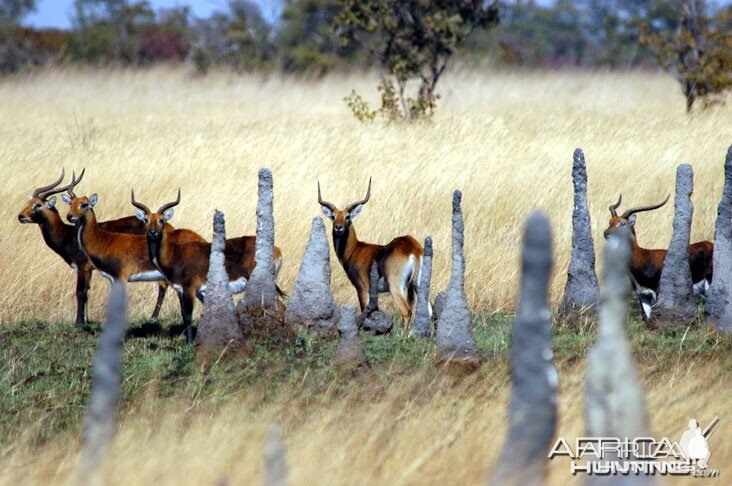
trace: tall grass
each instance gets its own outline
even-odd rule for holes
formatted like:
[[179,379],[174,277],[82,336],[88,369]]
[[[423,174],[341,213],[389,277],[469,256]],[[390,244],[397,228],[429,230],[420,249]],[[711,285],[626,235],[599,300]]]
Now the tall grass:
[[[153,208],[173,198],[179,186],[184,196],[172,222],[210,237],[213,209],[225,211],[229,236],[255,233],[256,170],[267,165],[275,174],[276,239],[286,259],[280,278],[284,290],[293,284],[313,216],[317,215],[316,180],[320,180],[325,198],[340,206],[364,195],[369,176],[374,178],[372,198],[354,224],[361,240],[384,243],[407,232],[421,240],[430,233],[435,245],[434,290],[445,288],[449,272],[450,194],[456,188],[463,190],[466,227],[467,294],[475,311],[511,310],[516,292],[521,224],[528,211],[538,206],[548,213],[553,225],[557,258],[551,294],[556,301],[563,286],[569,250],[572,202],[571,167],[573,148],[582,146],[588,159],[589,197],[595,241],[600,248],[610,205],[621,191],[627,205],[654,203],[673,190],[675,165],[692,162],[695,172],[693,240],[711,239],[721,185],[723,158],[732,139],[732,108],[728,105],[688,116],[674,80],[657,73],[520,73],[483,71],[455,73],[445,81],[435,122],[411,126],[374,124],[363,126],[353,119],[341,99],[354,88],[375,98],[374,79],[368,76],[334,76],[318,81],[236,76],[220,72],[198,80],[179,70],[156,69],[147,71],[58,71],[0,81],[0,154],[4,170],[0,190],[4,203],[0,212],[0,322],[32,318],[72,319],[74,306],[72,271],[43,244],[37,227],[19,224],[15,218],[33,187],[53,181],[62,166],[88,172],[77,194],[99,193],[98,218],[109,219],[133,214],[128,191],[134,186],[137,197]],[[671,238],[672,205],[638,217],[638,241],[649,247],[665,247]],[[134,284],[131,315],[142,317],[153,309],[154,285]],[[339,303],[355,303],[357,296],[334,259],[333,285]],[[101,319],[106,283],[96,277],[90,302],[92,318]],[[177,313],[177,300],[170,297],[164,312]]]

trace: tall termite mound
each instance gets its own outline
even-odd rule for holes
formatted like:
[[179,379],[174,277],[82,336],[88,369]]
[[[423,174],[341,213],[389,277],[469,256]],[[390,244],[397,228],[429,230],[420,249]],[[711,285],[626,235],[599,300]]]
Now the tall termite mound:
[[460,361],[467,363],[479,363],[479,353],[473,335],[470,312],[468,306],[464,286],[465,262],[463,250],[464,244],[464,225],[461,207],[462,193],[458,190],[453,193],[452,216],[452,261],[451,276],[446,295],[445,305],[436,327],[436,340],[438,356],[441,360]]
[[338,330],[340,338],[339,344],[335,351],[331,364],[336,367],[348,371],[361,371],[369,367],[369,365],[358,334],[358,327],[356,321],[356,308],[353,306],[345,306],[340,308],[340,318],[338,324]]
[[707,299],[706,310],[708,314],[708,322],[721,331],[727,333],[732,333],[732,145],[728,150],[724,166],[725,178],[723,193],[718,208],[718,216],[716,221],[713,260],[713,276]]
[[509,412],[509,424],[507,437],[491,478],[490,484],[529,485],[539,485],[545,482],[548,449],[554,436],[557,420],[557,396],[558,374],[553,362],[551,330],[551,316],[547,298],[553,257],[550,225],[546,217],[536,211],[526,221],[522,254],[521,285],[518,309],[513,328],[510,357],[512,388]]
[[[631,256],[630,235],[628,229],[616,232],[606,243],[603,268],[604,284],[600,309],[597,340],[588,353],[588,365],[585,380],[586,388],[585,409],[588,437],[622,437],[632,438],[649,436],[649,426],[643,391],[640,384],[631,348],[625,332],[629,283],[628,275]],[[653,482],[652,476],[617,475],[607,476],[591,475],[587,484],[599,485],[632,484],[649,484]],[[619,457],[606,453],[603,460],[615,460]]]
[[689,262],[689,249],[693,210],[693,205],[690,198],[693,191],[693,171],[691,165],[687,164],[678,165],[676,176],[675,203],[675,213],[673,223],[673,235],[664,262],[658,289],[657,309],[654,313],[656,324],[664,327],[685,325],[694,320],[697,315],[696,303],[693,291],[693,282]]
[[579,317],[583,312],[590,310],[590,314],[594,314],[599,294],[599,287],[595,269],[595,252],[591,229],[590,215],[587,200],[587,173],[584,155],[582,150],[578,148],[574,151],[572,175],[574,190],[574,207],[572,217],[572,241],[571,254],[564,294],[560,307],[560,312],[571,318]]
[[378,283],[379,279],[377,263],[374,259],[370,270],[369,299],[367,305],[357,320],[358,327],[375,334],[385,334],[390,332],[393,327],[393,317],[379,309],[378,300]]
[[277,424],[271,424],[268,428],[264,446],[265,473],[264,478],[264,486],[287,486],[287,452],[281,438],[281,427]]
[[318,335],[326,335],[335,334],[340,313],[332,294],[331,287],[331,273],[329,249],[325,227],[320,217],[315,217],[312,221],[310,236],[302,260],[298,276],[290,297],[285,315],[285,319],[289,326],[295,330],[304,328]]
[[206,296],[196,339],[196,360],[201,361],[207,361],[210,357],[218,355],[225,349],[237,349],[241,347],[244,341],[244,337],[236,317],[225,264],[225,251],[226,237],[225,221],[223,213],[217,210],[214,215],[213,222],[213,232],[206,288]]
[[106,313],[105,324],[97,348],[92,371],[92,383],[84,430],[84,442],[81,457],[76,474],[77,484],[101,483],[100,473],[102,466],[110,451],[117,428],[117,415],[122,377],[122,368],[121,355],[127,323],[127,298],[125,286],[119,282],[115,282],[110,289]]
[[423,338],[429,338],[432,332],[430,302],[429,300],[430,294],[433,249],[432,248],[432,237],[426,236],[424,244],[424,255],[423,255],[418,286],[418,296],[414,329],[415,334]]
[[257,227],[256,234],[255,259],[255,266],[249,278],[244,296],[239,302],[236,309],[244,334],[259,333],[273,335],[283,331],[280,320],[280,313],[278,308],[277,289],[275,281],[274,246],[275,236],[275,230],[273,212],[273,176],[269,169],[264,168],[259,170],[258,179]]

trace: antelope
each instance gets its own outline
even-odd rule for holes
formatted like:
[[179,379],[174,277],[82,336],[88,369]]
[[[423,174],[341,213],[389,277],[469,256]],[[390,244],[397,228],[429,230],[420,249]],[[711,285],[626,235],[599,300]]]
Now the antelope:
[[397,237],[385,245],[371,244],[359,241],[352,223],[353,219],[360,214],[364,204],[369,201],[371,192],[371,178],[365,198],[347,205],[344,210],[339,209],[333,204],[322,199],[320,185],[318,181],[318,201],[324,214],[333,222],[332,233],[334,250],[347,276],[356,290],[361,311],[368,305],[368,297],[370,281],[369,275],[372,264],[376,260],[379,277],[378,292],[383,293],[390,293],[406,324],[409,322],[413,313],[423,253],[423,249],[416,239],[409,235]]
[[[63,259],[76,273],[76,298],[77,304],[76,323],[80,325],[86,323],[86,308],[93,267],[91,263],[79,246],[74,226],[65,224],[56,207],[57,199],[55,195],[68,190],[70,186],[59,187],[65,176],[65,172],[62,168],[61,176],[51,184],[36,188],[28,198],[27,203],[18,215],[19,222],[25,224],[38,224],[46,245]],[[100,227],[105,230],[123,233],[144,234],[144,227],[135,217],[126,217],[118,219],[99,223]],[[152,319],[157,319],[165,296],[167,284],[163,282],[159,285],[157,301],[152,314]]]
[[[181,303],[181,314],[188,333],[192,328],[192,315],[196,296],[203,303],[205,296],[207,276],[210,258],[211,244],[206,242],[182,241],[174,236],[179,230],[172,230],[168,222],[174,215],[174,207],[179,204],[181,195],[179,190],[176,200],[162,205],[156,212],[152,212],[146,205],[135,200],[133,190],[131,198],[132,205],[136,208],[135,217],[145,225],[149,259],[178,292]],[[244,291],[248,280],[255,265],[254,259],[256,242],[256,236],[245,236],[225,240],[225,267],[230,281],[228,285],[233,295]],[[274,247],[276,275],[281,265],[282,258],[280,248]]]
[[[608,228],[603,232],[606,239],[620,228],[629,228],[632,251],[631,268],[631,281],[634,289],[641,303],[644,320],[649,320],[652,312],[652,306],[656,300],[658,287],[665,258],[667,253],[667,249],[649,249],[641,248],[638,244],[635,231],[636,213],[654,210],[666,205],[670,197],[670,193],[663,201],[657,204],[646,206],[632,207],[618,217],[617,210],[622,200],[622,194],[614,205],[609,206],[611,217]],[[695,293],[701,294],[706,292],[712,279],[713,242],[703,241],[689,245],[689,261]]]

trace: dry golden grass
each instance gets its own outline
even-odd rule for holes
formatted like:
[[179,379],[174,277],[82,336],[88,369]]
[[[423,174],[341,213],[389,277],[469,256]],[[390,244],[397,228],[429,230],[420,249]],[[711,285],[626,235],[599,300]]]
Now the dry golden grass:
[[[438,114],[433,124],[412,126],[358,125],[341,100],[353,88],[374,98],[373,76],[332,77],[319,81],[248,77],[217,73],[203,79],[191,79],[184,71],[159,69],[141,72],[93,72],[59,71],[0,81],[0,154],[4,169],[0,192],[5,203],[0,211],[0,288],[0,323],[28,319],[73,319],[75,305],[71,270],[44,245],[37,226],[20,225],[15,218],[33,187],[53,181],[61,168],[88,170],[78,194],[99,193],[98,215],[102,220],[130,215],[129,188],[151,207],[173,198],[181,186],[184,199],[172,223],[209,235],[214,207],[226,212],[229,236],[255,233],[256,170],[264,165],[274,170],[277,241],[286,258],[280,281],[287,290],[294,281],[312,217],[318,214],[316,180],[321,179],[325,198],[339,205],[363,196],[369,175],[374,177],[373,197],[354,224],[362,240],[383,243],[400,234],[432,235],[436,248],[434,289],[445,288],[448,273],[450,194],[455,188],[463,189],[466,224],[467,292],[474,310],[511,309],[517,286],[518,254],[522,221],[532,208],[543,208],[551,218],[555,232],[557,260],[551,295],[555,302],[563,287],[569,250],[572,201],[571,168],[573,148],[582,147],[587,155],[593,234],[599,246],[608,217],[607,207],[621,191],[627,204],[652,204],[673,190],[675,165],[692,162],[696,174],[694,239],[712,239],[717,202],[721,192],[723,158],[732,139],[732,105],[689,116],[685,115],[683,101],[673,80],[658,73],[519,73],[473,72],[455,73],[445,80]],[[662,247],[671,239],[672,204],[659,211],[639,216],[638,231],[642,245]],[[132,317],[148,315],[154,303],[153,284],[135,284]],[[334,287],[339,303],[356,303],[355,293],[334,260]],[[97,276],[91,298],[91,318],[101,320],[106,284]],[[178,313],[176,299],[167,299],[166,313]]]
[[[282,422],[290,477],[293,485],[424,485],[483,484],[500,452],[506,432],[506,406],[510,390],[505,360],[500,360],[459,381],[434,374],[430,364],[410,376],[399,369],[389,369],[390,387],[372,373],[353,380],[338,377],[324,393],[315,396],[309,388],[292,390],[270,399],[264,408],[258,405],[269,391],[266,384],[228,396],[219,407],[193,397],[180,402],[153,399],[129,405],[113,453],[115,461],[105,472],[108,484],[219,484],[222,477],[229,480],[228,484],[262,484],[263,470],[262,444],[268,423]],[[684,360],[664,365],[645,363],[642,379],[655,436],[678,441],[690,417],[697,417],[705,426],[732,396],[728,366],[718,359]],[[57,484],[69,481],[78,458],[78,434],[74,431],[37,450],[22,441],[5,449],[0,484]],[[583,415],[584,362],[576,361],[560,365],[560,419],[556,433],[573,443],[575,437],[585,434]],[[695,484],[699,481],[727,485],[732,453],[730,418],[723,415],[720,427],[708,441],[712,452],[709,466],[722,470],[718,479],[667,478],[661,484]],[[549,484],[580,484],[581,476],[570,476],[568,459],[560,458],[550,462]],[[152,396],[157,395],[155,382],[150,385]]]

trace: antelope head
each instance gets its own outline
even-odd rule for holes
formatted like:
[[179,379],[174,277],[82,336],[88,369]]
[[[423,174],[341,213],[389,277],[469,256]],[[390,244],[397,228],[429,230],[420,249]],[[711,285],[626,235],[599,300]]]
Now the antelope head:
[[369,181],[367,193],[364,199],[348,204],[343,210],[339,209],[331,203],[323,200],[321,194],[320,186],[318,181],[318,201],[321,206],[322,211],[333,223],[333,234],[337,237],[341,237],[347,234],[353,220],[361,211],[364,204],[370,199],[371,185],[371,177]]
[[609,207],[611,217],[608,228],[604,232],[604,236],[606,239],[621,228],[628,228],[633,236],[635,235],[635,231],[634,227],[636,220],[636,214],[640,212],[655,210],[665,205],[668,201],[670,197],[670,193],[663,201],[657,204],[646,206],[633,207],[625,211],[622,215],[618,216],[617,211],[622,199],[622,195],[621,194],[617,202]]
[[131,193],[131,203],[136,208],[135,217],[145,225],[146,234],[149,240],[153,240],[158,241],[162,238],[162,234],[167,222],[173,217],[174,213],[173,207],[180,203],[181,193],[179,188],[176,200],[163,205],[154,213],[144,204],[135,200],[134,189]]
[[70,208],[67,217],[68,221],[78,226],[86,223],[89,214],[97,203],[98,199],[97,194],[93,194],[89,197],[76,195],[74,189],[81,181],[85,172],[84,168],[77,180],[74,172],[72,176],[72,182],[68,187],[65,194],[62,195],[62,199]]
[[54,210],[57,200],[54,195],[66,191],[69,186],[58,187],[65,176],[65,172],[62,168],[61,176],[57,180],[50,184],[36,188],[28,198],[27,202],[18,215],[18,221],[25,224],[32,223],[40,224],[49,213]]

